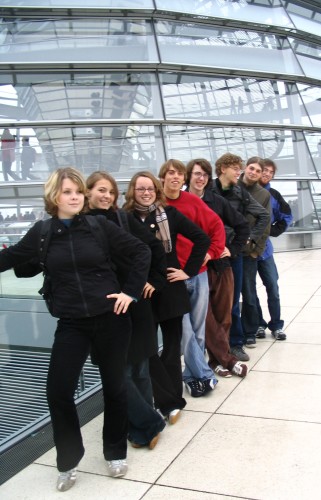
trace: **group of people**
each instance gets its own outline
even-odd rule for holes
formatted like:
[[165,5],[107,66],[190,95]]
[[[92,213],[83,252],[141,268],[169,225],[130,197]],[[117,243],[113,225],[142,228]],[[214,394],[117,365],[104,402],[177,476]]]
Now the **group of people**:
[[33,175],[30,171],[34,166],[36,161],[36,150],[29,143],[29,137],[22,137],[22,147],[20,159],[21,161],[21,179],[17,173],[11,169],[13,164],[16,160],[16,138],[11,133],[9,129],[5,128],[1,136],[1,152],[2,170],[4,181],[8,181],[10,176],[15,181],[28,180],[26,179],[37,180],[37,177]]
[[[47,395],[57,453],[58,491],[66,491],[75,484],[78,464],[85,452],[74,397],[81,369],[89,355],[100,371],[104,398],[103,453],[110,477],[123,477],[127,471],[126,453],[128,440],[134,448],[155,447],[166,424],[175,424],[186,404],[183,385],[192,397],[202,397],[213,391],[217,383],[217,377],[246,376],[248,355],[244,347],[255,347],[257,338],[264,338],[267,326],[276,340],[286,340],[281,318],[277,274],[270,237],[280,235],[291,222],[291,211],[281,195],[269,185],[277,169],[273,161],[250,157],[244,169],[242,158],[227,152],[215,162],[216,177],[213,181],[212,165],[205,159],[193,159],[185,166],[180,160],[170,159],[162,165],[157,178],[149,171],[138,172],[130,180],[122,209],[117,204],[119,192],[115,179],[105,171],[94,172],[85,180],[79,171],[70,167],[54,171],[45,185],[44,198],[46,212],[51,216],[46,234],[42,230],[45,221],[37,221],[18,243],[0,252],[0,272],[12,268],[35,267],[34,273],[44,272],[51,315],[58,317],[48,374]],[[267,290],[270,321],[265,322],[256,292],[256,275],[258,271]],[[158,329],[163,337],[159,354]]]

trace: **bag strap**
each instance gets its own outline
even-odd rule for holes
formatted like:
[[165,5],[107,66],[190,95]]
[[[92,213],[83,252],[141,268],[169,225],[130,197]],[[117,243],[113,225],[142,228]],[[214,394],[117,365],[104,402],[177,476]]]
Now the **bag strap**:
[[43,272],[45,268],[45,261],[48,249],[51,234],[52,220],[53,219],[47,219],[42,221],[39,243],[39,263],[42,270]]

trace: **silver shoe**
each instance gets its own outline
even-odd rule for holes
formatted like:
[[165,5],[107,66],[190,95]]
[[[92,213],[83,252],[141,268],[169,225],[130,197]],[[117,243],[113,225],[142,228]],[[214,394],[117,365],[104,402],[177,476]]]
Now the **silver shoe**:
[[118,459],[120,460],[115,460],[107,461],[108,471],[109,475],[116,478],[125,476],[128,470],[128,467],[126,459]]
[[65,472],[60,472],[58,476],[57,485],[57,490],[63,492],[68,490],[75,484],[77,471],[76,467]]

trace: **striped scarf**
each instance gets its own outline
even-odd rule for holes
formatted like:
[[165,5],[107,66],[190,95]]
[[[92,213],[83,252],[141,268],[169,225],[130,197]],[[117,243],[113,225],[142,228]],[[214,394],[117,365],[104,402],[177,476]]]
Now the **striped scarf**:
[[156,232],[156,237],[162,241],[164,248],[166,253],[170,253],[172,250],[172,245],[170,231],[167,216],[165,211],[163,207],[159,202],[155,202],[155,203],[147,207],[141,205],[136,202],[134,207],[137,212],[145,216],[155,211],[156,213],[156,221],[158,228]]

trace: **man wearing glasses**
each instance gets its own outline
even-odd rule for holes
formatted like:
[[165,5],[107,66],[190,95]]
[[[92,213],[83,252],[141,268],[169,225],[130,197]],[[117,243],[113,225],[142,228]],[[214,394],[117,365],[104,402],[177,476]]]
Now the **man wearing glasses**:
[[[266,227],[269,223],[270,217],[269,213],[247,192],[243,186],[238,186],[237,182],[243,167],[243,161],[241,157],[237,155],[229,153],[224,153],[215,163],[215,167],[217,177],[213,182],[213,191],[227,199],[233,207],[244,215],[251,214],[255,220],[255,224],[251,227],[250,236],[245,247],[248,247],[260,239]],[[250,359],[248,355],[244,350],[244,334],[241,321],[239,304],[242,287],[243,273],[243,254],[231,259],[234,281],[234,294],[232,310],[232,325],[230,331],[230,351],[241,361],[247,361]],[[225,226],[227,241],[233,232],[233,228]]]
[[[257,331],[256,338],[262,339],[266,337],[265,328],[269,328],[273,337],[277,340],[286,340],[286,335],[283,331],[284,322],[281,318],[281,312],[278,281],[278,273],[273,254],[273,246],[269,237],[263,253],[258,259],[258,272],[266,289],[268,306],[270,316],[270,320],[268,323],[264,320],[259,300],[257,296],[257,306],[259,317],[259,327]],[[284,199],[280,193],[270,185],[270,181],[274,178],[277,168],[276,164],[270,159],[263,159],[263,172],[259,182],[261,186],[268,190],[271,196],[271,208],[272,206],[270,236],[277,237],[281,235],[289,226],[293,219],[290,206]]]

